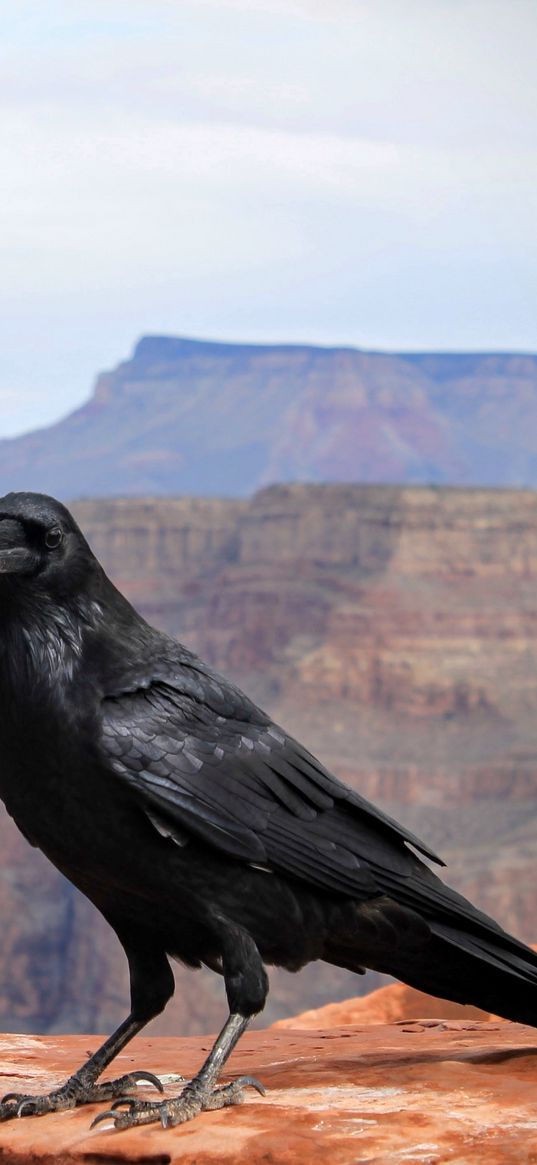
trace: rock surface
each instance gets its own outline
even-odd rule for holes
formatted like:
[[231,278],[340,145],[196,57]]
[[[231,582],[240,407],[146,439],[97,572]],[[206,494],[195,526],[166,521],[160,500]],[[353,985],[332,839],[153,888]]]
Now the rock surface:
[[[450,863],[445,877],[527,942],[535,938],[535,886],[537,879],[537,493],[512,491],[409,489],[333,485],[273,487],[246,501],[199,499],[120,499],[78,502],[74,508],[95,549],[116,582],[150,619],[183,639],[246,688],[337,773],[428,840]],[[0,814],[0,904],[3,930],[0,951],[0,1028],[18,1031],[110,1030],[127,1012],[127,964],[115,937],[100,918]],[[374,983],[318,964],[296,976],[274,971],[266,1022],[354,994]],[[182,971],[174,1001],[154,1027],[155,1032],[191,1034],[220,1026],[225,1013],[221,980],[210,972]]]
[[273,1027],[279,1029],[316,1030],[356,1024],[384,1024],[424,1018],[455,1019],[466,1021],[500,1021],[497,1017],[470,1005],[463,1005],[429,995],[401,983],[393,983],[373,991],[367,995],[327,1004],[320,1008],[312,1009],[295,1016],[276,1021]]
[[[118,1132],[88,1126],[102,1106],[7,1122],[0,1126],[0,1159],[3,1165],[64,1165],[133,1162],[155,1165],[225,1163],[236,1165],[304,1165],[408,1162],[435,1165],[452,1162],[482,1165],[529,1165],[537,1159],[537,1032],[519,1025],[429,1020],[315,1031],[258,1032],[247,1035],[233,1055],[228,1076],[256,1074],[268,1088],[264,1099],[250,1093],[243,1106],[205,1114],[183,1127],[163,1130],[158,1125]],[[43,1091],[62,1082],[95,1045],[96,1037],[5,1037],[1,1038],[2,1090],[27,1088]],[[163,1076],[194,1073],[208,1046],[208,1039],[138,1039],[115,1062],[121,1072],[143,1065]],[[167,1083],[167,1095],[177,1094],[178,1084]]]
[[537,484],[537,356],[516,354],[393,354],[306,345],[258,345],[199,342],[178,337],[143,337],[130,359],[98,378],[93,396],[86,404],[55,425],[0,443],[0,494],[12,489],[35,489],[61,497],[190,493],[244,496],[261,485],[276,481],[357,481],[519,486]]

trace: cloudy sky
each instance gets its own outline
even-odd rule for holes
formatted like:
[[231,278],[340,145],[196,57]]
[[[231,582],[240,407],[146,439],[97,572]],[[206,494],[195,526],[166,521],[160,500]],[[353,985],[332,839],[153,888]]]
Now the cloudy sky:
[[0,273],[0,437],[52,421],[88,396],[96,372],[125,358],[141,333],[164,333],[212,338],[340,343],[383,349],[537,350],[536,0],[158,0],[17,0],[3,20],[0,67],[2,170],[0,198],[3,243]]

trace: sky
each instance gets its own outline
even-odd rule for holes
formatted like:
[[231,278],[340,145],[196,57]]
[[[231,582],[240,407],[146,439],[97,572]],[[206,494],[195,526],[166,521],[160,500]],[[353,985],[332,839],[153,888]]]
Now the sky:
[[232,340],[313,342],[392,350],[537,350],[536,0],[184,0],[17,0],[3,16],[0,49],[0,217],[3,243],[0,270],[0,438],[52,422],[88,398],[97,372],[127,358],[139,336],[152,333]]

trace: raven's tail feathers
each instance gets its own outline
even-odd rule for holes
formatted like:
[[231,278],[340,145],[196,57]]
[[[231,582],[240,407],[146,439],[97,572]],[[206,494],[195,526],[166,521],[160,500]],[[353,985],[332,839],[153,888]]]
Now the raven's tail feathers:
[[[359,909],[352,950],[348,931],[332,944],[325,954],[327,961],[358,971],[365,965],[391,975],[428,994],[463,1004],[470,1004],[488,1012],[516,1022],[537,1026],[537,953],[506,933],[491,919],[476,910],[472,927],[465,918],[457,926],[457,920],[424,918],[398,904],[384,900],[375,911]],[[372,919],[375,923],[375,940],[369,933],[364,944],[363,923]],[[391,942],[387,941],[386,925],[390,927]]]
[[528,948],[526,959],[522,945],[511,950],[441,924],[431,924],[431,940],[421,952],[411,952],[406,962],[398,951],[396,975],[410,985],[424,992],[463,1004],[470,1004],[488,1012],[516,1022],[537,1026],[537,955]]
[[445,925],[433,923],[431,942],[423,952],[421,961],[416,955],[405,970],[405,981],[423,991],[464,1004],[471,1004],[491,1013],[516,1022],[537,1026],[537,953],[506,936],[506,943],[470,934]]

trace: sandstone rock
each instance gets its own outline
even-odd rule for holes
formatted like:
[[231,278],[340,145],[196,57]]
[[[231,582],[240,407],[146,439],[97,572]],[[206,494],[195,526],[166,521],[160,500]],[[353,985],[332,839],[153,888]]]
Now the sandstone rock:
[[430,1019],[459,1019],[465,1021],[498,1021],[498,1017],[492,1016],[478,1008],[459,1004],[428,995],[404,984],[394,983],[375,990],[367,995],[325,1005],[276,1022],[273,1027],[277,1029],[314,1030],[338,1027],[344,1025],[392,1023],[409,1020]]
[[[420,1162],[433,1165],[456,1161],[490,1165],[530,1165],[537,1156],[537,1041],[535,1029],[509,1024],[424,1020],[389,1025],[361,1026],[320,1031],[255,1032],[245,1037],[233,1055],[228,1076],[256,1074],[268,1088],[264,1099],[251,1092],[242,1106],[204,1114],[188,1125],[165,1130],[155,1125],[119,1132],[88,1128],[101,1106],[9,1122],[0,1125],[0,1155],[3,1165],[99,1163],[143,1162],[155,1165],[204,1165],[210,1163],[241,1165],[325,1165],[354,1165],[358,1162]],[[96,1037],[7,1037],[1,1038],[2,1090],[27,1088],[43,1091],[61,1082],[96,1044]],[[142,1066],[165,1076],[195,1072],[209,1044],[207,1039],[138,1039],[115,1061],[119,1072]],[[178,1084],[167,1083],[167,1095],[177,1094]],[[148,1089],[139,1095],[154,1096]]]

